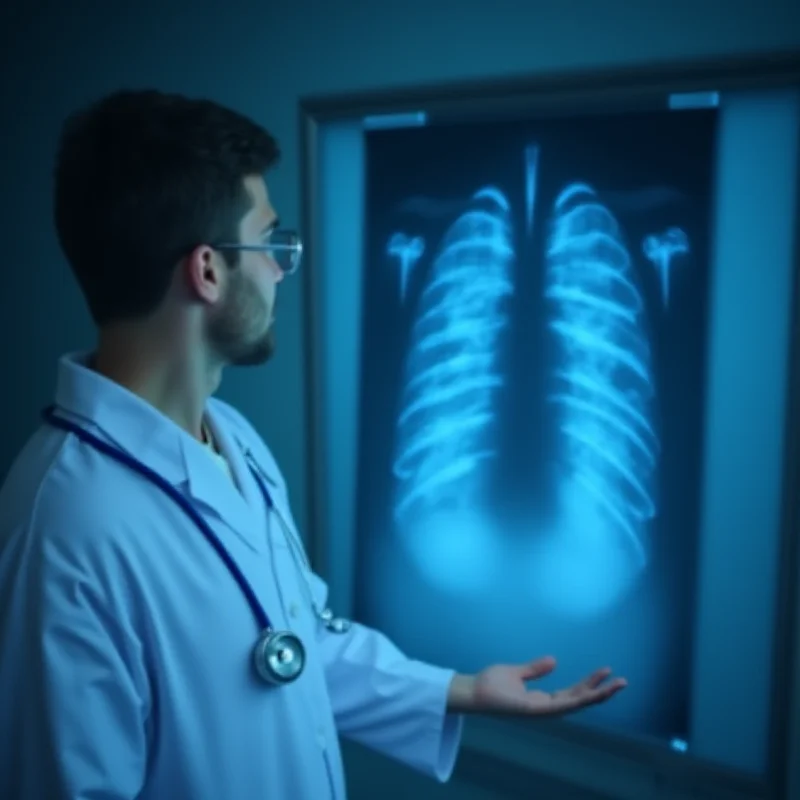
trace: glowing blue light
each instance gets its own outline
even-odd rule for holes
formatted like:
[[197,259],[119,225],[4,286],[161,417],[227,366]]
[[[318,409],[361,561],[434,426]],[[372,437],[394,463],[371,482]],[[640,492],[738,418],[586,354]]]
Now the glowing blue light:
[[668,307],[669,301],[669,280],[672,261],[676,256],[687,254],[690,249],[689,239],[682,229],[675,227],[671,227],[661,235],[653,234],[645,237],[642,244],[643,253],[653,264],[659,275],[662,297],[664,308]]
[[553,604],[573,613],[586,613],[614,602],[647,562],[646,532],[656,512],[653,490],[660,445],[652,420],[654,393],[649,342],[645,331],[643,300],[633,279],[630,256],[624,246],[616,220],[587,184],[569,185],[557,198],[547,247],[546,294],[553,311],[549,326],[556,338],[560,357],[554,376],[556,385],[548,400],[558,409],[563,475],[560,495],[560,517],[540,555],[540,586]]
[[424,253],[425,245],[423,239],[416,237],[410,238],[406,235],[398,232],[391,237],[387,246],[387,254],[398,258],[399,262],[400,284],[400,294],[401,302],[405,300],[410,272]]
[[[405,383],[397,425],[396,455],[394,463],[397,490],[394,514],[398,529],[437,585],[461,586],[484,578],[492,540],[480,521],[480,497],[486,462],[496,454],[492,428],[495,420],[494,395],[505,382],[497,367],[498,339],[508,320],[502,303],[513,291],[510,273],[514,255],[510,240],[509,205],[503,193],[493,187],[485,187],[473,196],[474,206],[457,218],[446,233],[422,296],[406,364]],[[443,541],[449,542],[449,558],[435,557]]]
[[678,752],[684,753],[688,752],[688,743],[684,740],[675,738],[670,741],[670,747],[674,750]]
[[[558,357],[548,401],[555,409],[560,433],[558,515],[552,526],[525,525],[531,542],[530,579],[552,610],[581,616],[597,613],[618,600],[648,563],[648,528],[657,511],[653,494],[661,444],[653,423],[655,396],[644,306],[618,223],[588,184],[572,183],[556,199],[547,245],[545,294],[552,308],[548,326],[556,338]],[[513,292],[510,206],[503,192],[489,185],[473,195],[473,205],[447,230],[421,297],[406,364],[404,386],[397,422],[394,474],[396,479],[394,517],[399,533],[434,586],[464,590],[489,578],[489,560],[499,557],[499,540],[481,501],[489,460],[495,456],[495,398],[505,379],[498,369],[499,336],[508,321],[503,300]],[[423,241],[398,233],[391,237],[387,250],[401,261],[401,295],[405,296],[409,271],[425,250]],[[532,147],[526,158],[535,180],[536,151]],[[665,239],[680,242],[673,229]]]

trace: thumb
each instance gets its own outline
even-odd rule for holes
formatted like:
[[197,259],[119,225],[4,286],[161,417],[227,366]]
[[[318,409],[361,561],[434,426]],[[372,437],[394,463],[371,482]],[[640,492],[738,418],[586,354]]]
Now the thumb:
[[556,668],[556,659],[550,656],[546,656],[532,661],[520,667],[519,675],[522,680],[535,680],[543,677],[551,673]]

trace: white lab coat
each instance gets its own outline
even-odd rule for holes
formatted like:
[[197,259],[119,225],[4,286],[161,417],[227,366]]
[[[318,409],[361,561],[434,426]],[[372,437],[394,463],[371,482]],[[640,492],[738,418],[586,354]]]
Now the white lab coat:
[[[273,519],[241,454],[248,447],[270,479],[275,506],[293,524],[284,481],[266,445],[238,412],[218,399],[208,401],[208,416],[243,491],[228,480],[203,446],[133,394],[84,367],[84,357],[68,356],[60,361],[56,399],[59,412],[148,465],[184,493],[215,531],[252,586],[275,627],[299,633],[307,648],[307,669],[293,685],[269,689],[254,676],[250,657],[259,626],[237,583],[210,544],[177,504],[139,475],[65,432],[45,425],[30,439],[0,493],[0,797],[12,800],[136,798],[164,800],[344,800],[345,790],[338,735],[349,737],[444,782],[451,775],[460,739],[461,719],[446,714],[446,694],[453,672],[408,659],[381,634],[356,624],[345,636],[329,632],[316,620],[280,526]],[[326,585],[313,575],[316,598],[324,605]]]

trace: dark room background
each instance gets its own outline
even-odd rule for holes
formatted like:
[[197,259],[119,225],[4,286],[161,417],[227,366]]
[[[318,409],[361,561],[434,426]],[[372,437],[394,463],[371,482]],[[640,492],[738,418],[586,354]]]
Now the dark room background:
[[[3,275],[0,297],[0,372],[3,391],[0,437],[0,480],[35,423],[53,388],[56,358],[65,350],[85,348],[93,342],[90,321],[57,247],[51,219],[51,169],[60,122],[71,109],[115,88],[149,86],[210,97],[240,109],[271,129],[281,142],[284,159],[271,181],[272,198],[283,220],[292,227],[300,222],[300,161],[297,102],[302,96],[463,79],[722,57],[800,48],[800,2],[796,0],[532,0],[384,0],[380,2],[305,0],[279,4],[242,0],[221,4],[177,0],[107,3],[78,0],[64,3],[6,0],[0,10],[0,90],[2,98],[0,205],[0,247]],[[222,395],[240,408],[270,443],[287,478],[297,521],[302,531],[307,520],[307,449],[302,276],[281,286],[281,314],[277,327],[278,355],[267,369],[228,374]],[[500,800],[500,791],[455,783],[443,788],[356,748],[345,749],[352,800],[385,795],[385,786],[396,787],[398,797]]]

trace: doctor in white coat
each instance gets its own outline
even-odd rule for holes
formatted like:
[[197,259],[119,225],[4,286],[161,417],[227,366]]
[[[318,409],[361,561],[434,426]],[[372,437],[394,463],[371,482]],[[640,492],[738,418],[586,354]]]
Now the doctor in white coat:
[[449,779],[457,755],[462,713],[561,715],[607,699],[625,685],[603,668],[578,685],[553,694],[530,690],[526,682],[554,669],[553,659],[490,667],[470,677],[406,657],[379,632],[338,619],[326,607],[326,586],[309,568],[291,514],[285,483],[270,451],[249,423],[229,405],[212,398],[226,365],[259,365],[272,355],[275,288],[300,262],[299,238],[280,228],[263,178],[279,157],[274,138],[250,120],[211,102],[149,92],[117,92],[71,118],[62,133],[55,178],[55,220],[60,242],[100,333],[96,350],[60,360],[53,405],[11,469],[0,496],[0,796],[9,800],[123,800],[317,800],[346,798],[338,736],[347,736],[442,781]]

